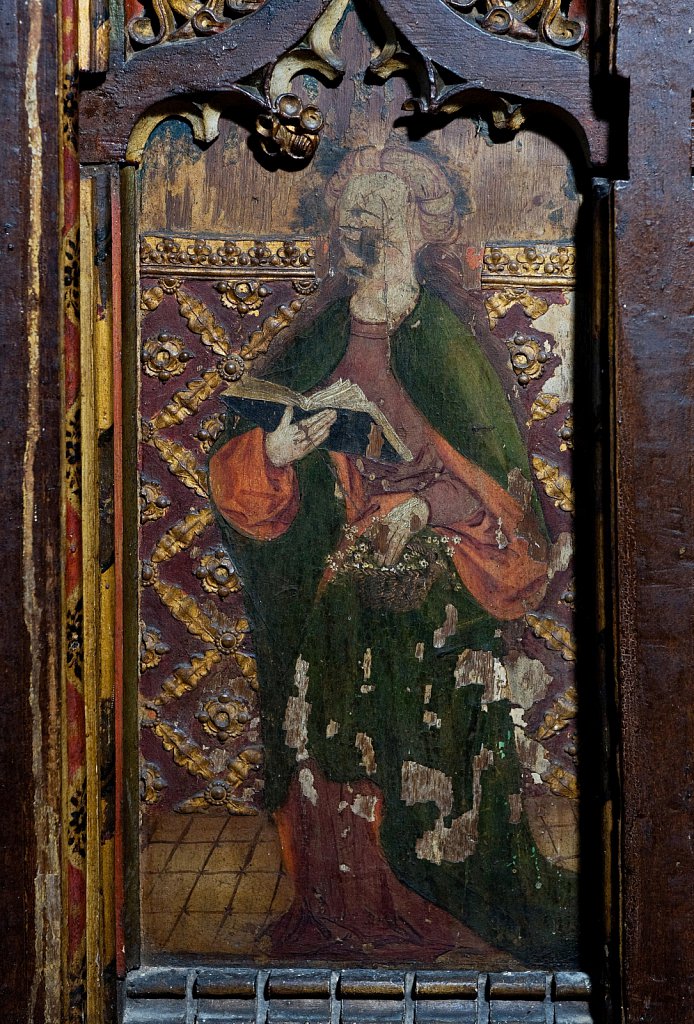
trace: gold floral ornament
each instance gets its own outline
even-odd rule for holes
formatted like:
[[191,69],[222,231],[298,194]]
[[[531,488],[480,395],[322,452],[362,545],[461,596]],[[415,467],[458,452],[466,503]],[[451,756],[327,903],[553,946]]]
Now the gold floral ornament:
[[574,426],[573,415],[566,417],[562,426],[557,432],[560,439],[560,451],[572,450],[574,446]]
[[558,411],[561,402],[559,396],[555,395],[540,393],[533,402],[530,411],[531,418],[527,425],[530,426],[530,422],[536,422],[544,420]]
[[216,697],[210,699],[200,706],[195,716],[205,732],[223,744],[229,739],[241,735],[251,721],[251,715],[247,702],[224,690]]
[[536,379],[542,376],[548,356],[539,340],[517,333],[506,341],[510,357],[510,362],[519,384],[524,387],[528,385],[532,379]]
[[151,703],[156,707],[162,706],[173,700],[179,699],[189,692],[193,691],[223,657],[216,649],[208,649],[204,653],[191,655],[190,661],[177,665],[171,674],[161,683],[161,692]]
[[509,311],[514,305],[519,304],[528,317],[533,320],[537,319],[548,311],[549,307],[548,303],[540,297],[533,295],[523,287],[510,287],[499,291],[495,291],[484,300],[491,330],[496,327],[498,320],[506,316]]
[[162,659],[170,650],[169,645],[163,641],[161,631],[155,627],[149,627],[143,626],[141,633],[140,658],[140,667],[142,672],[157,667],[160,663]]
[[544,617],[529,613],[525,617],[527,623],[537,638],[542,639],[548,649],[558,652],[565,661],[575,661],[577,652],[576,642],[569,629],[561,623],[549,617]]
[[224,428],[225,418],[223,413],[217,412],[202,420],[198,429],[194,436],[198,441],[202,450],[207,453],[210,449]]
[[546,783],[553,794],[557,796],[562,796],[573,800],[577,800],[579,796],[579,792],[578,781],[576,775],[559,764],[554,764],[549,771],[545,772],[541,776],[542,781]]
[[222,379],[230,382],[234,382],[240,379],[243,375],[245,371],[246,365],[244,358],[239,354],[234,352],[227,357],[218,362],[216,368]]
[[[212,602],[198,603],[194,598],[184,592],[178,585],[164,582],[157,577],[156,568],[152,563],[144,563],[149,569],[150,578],[145,585],[151,585],[164,605],[174,617],[184,624],[188,632],[215,647],[221,654],[230,655],[236,652],[250,628],[246,618],[231,620]],[[142,576],[144,581],[144,566]]]
[[214,521],[214,514],[208,506],[204,508],[192,511],[176,523],[164,534],[160,538],[151,555],[150,562],[155,565],[169,560],[190,547],[193,543]]
[[[297,299],[286,305],[280,305],[273,315],[268,316],[263,322],[260,328],[252,333],[247,344],[242,348],[240,357],[241,361],[254,359],[258,356],[266,353],[275,337],[290,325],[302,308],[302,303]],[[227,377],[226,379],[239,379]]]
[[142,347],[142,361],[145,372],[150,376],[156,377],[163,383],[184,372],[186,364],[192,357],[192,353],[187,350],[182,339],[168,332],[164,332],[145,340]]
[[156,310],[162,302],[165,293],[163,288],[159,284],[148,288],[142,288],[140,300],[140,310],[145,314]]
[[316,151],[324,124],[324,117],[320,110],[312,105],[304,106],[301,99],[293,93],[284,93],[277,98],[267,114],[263,114],[257,119],[256,129],[261,138],[261,147],[270,156],[284,155],[293,160],[302,161],[310,159]]
[[547,495],[553,500],[556,507],[566,512],[573,513],[575,509],[575,499],[571,480],[560,471],[559,467],[543,459],[535,454],[532,458],[533,468],[538,479],[542,484]]
[[208,811],[214,808],[222,808],[231,814],[244,815],[253,815],[258,813],[246,795],[237,795],[233,786],[224,780],[215,780],[202,791],[178,804],[175,809],[180,813],[198,813]]
[[227,308],[233,309],[242,317],[248,315],[257,316],[265,300],[271,293],[271,289],[257,280],[250,279],[241,281],[227,280],[218,282],[215,287],[219,294],[222,304]]
[[201,558],[200,563],[194,571],[194,575],[199,579],[202,587],[206,592],[218,595],[222,599],[239,590],[240,584],[234,568],[223,548],[219,548],[208,552]]
[[250,775],[263,764],[262,752],[254,748],[247,748],[229,765],[225,779],[213,779],[205,789],[177,806],[176,811],[183,813],[198,813],[207,811],[215,807],[226,809],[231,814],[240,814],[247,815],[256,814],[257,810],[251,803],[255,790],[253,785],[247,785]]
[[164,494],[158,481],[150,480],[142,478],[139,495],[140,507],[140,517],[141,523],[156,521],[165,515],[171,503],[169,498]]
[[574,687],[570,687],[557,697],[543,717],[543,721],[538,728],[536,734],[536,739],[541,742],[550,738],[562,731],[576,716],[578,711],[577,700],[577,693]]
[[140,774],[140,800],[148,805],[152,805],[160,800],[164,789],[167,789],[167,784],[162,775],[161,771],[157,765],[151,762],[145,762],[141,765]]
[[483,288],[511,286],[522,286],[528,288],[574,288],[576,268],[575,246],[569,243],[543,242],[506,243],[487,243],[484,250],[481,283]]

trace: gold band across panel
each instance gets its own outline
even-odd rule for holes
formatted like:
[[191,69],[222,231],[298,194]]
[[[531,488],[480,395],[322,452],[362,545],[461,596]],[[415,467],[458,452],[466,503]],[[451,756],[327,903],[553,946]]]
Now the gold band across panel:
[[142,274],[170,270],[176,273],[207,279],[246,278],[250,275],[261,280],[315,280],[316,244],[310,239],[280,239],[270,240],[193,237],[150,234],[142,236],[140,243],[140,266]]
[[497,288],[501,286],[521,286],[527,288],[575,288],[576,279],[575,266],[575,246],[568,242],[528,242],[517,243],[490,242],[484,248],[481,282],[482,288]]

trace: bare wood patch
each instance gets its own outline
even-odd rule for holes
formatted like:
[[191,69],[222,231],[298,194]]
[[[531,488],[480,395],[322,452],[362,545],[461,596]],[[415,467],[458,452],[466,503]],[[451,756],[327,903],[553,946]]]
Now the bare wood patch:
[[349,807],[353,814],[366,820],[372,822],[375,820],[375,813],[378,800],[378,797],[374,795],[357,794]]
[[406,761],[402,763],[401,774],[401,799],[409,806],[421,803],[434,802],[441,813],[442,818],[447,816],[451,813],[453,806],[453,790],[452,779],[439,770],[411,761]]
[[433,646],[436,648],[442,648],[449,637],[456,633],[458,622],[458,612],[455,606],[451,604],[447,604],[445,609],[446,613],[445,623],[433,632]]
[[294,684],[299,694],[288,697],[283,726],[286,736],[286,745],[296,749],[296,760],[300,761],[308,758],[307,744],[308,740],[307,724],[312,705],[305,699],[308,687],[309,679],[308,673],[309,665],[299,654],[295,666]]
[[415,650],[415,659],[422,663],[424,657],[425,647],[424,643],[420,641],[416,643]]
[[548,758],[546,749],[538,742],[528,737],[520,726],[516,726],[514,731],[516,747],[522,766],[532,774],[533,782],[537,785],[542,784],[542,776],[551,770],[551,764]]
[[362,662],[363,677],[365,682],[371,678],[372,656],[371,648],[366,648]]
[[305,767],[300,770],[299,775],[299,782],[303,796],[316,806],[318,801],[318,794],[315,788],[314,777],[310,769]]
[[505,669],[502,663],[496,659],[491,652],[465,649],[458,657],[454,675],[456,689],[468,685],[481,685],[485,688],[481,699],[483,703],[489,703],[510,697],[510,693]]
[[368,775],[374,774],[377,770],[377,764],[372,740],[366,733],[360,732],[356,734],[355,745],[362,755],[362,759],[361,763]]
[[478,830],[482,791],[481,779],[482,773],[494,763],[493,751],[482,746],[479,754],[473,758],[473,773],[472,788],[473,794],[472,807],[462,815],[452,820],[450,828],[444,825],[444,814],[439,818],[431,831],[425,833],[416,843],[416,857],[439,864],[443,861],[455,863],[461,862],[468,858],[475,850],[479,836]]
[[568,532],[562,532],[551,546],[550,550],[548,568],[548,578],[551,579],[558,572],[566,570],[570,564],[573,553],[573,535]]
[[504,662],[511,701],[526,710],[545,696],[553,678],[547,671],[543,663],[536,659],[531,659],[524,655],[515,652],[506,658]]
[[509,794],[508,800],[509,804],[509,824],[517,824],[520,822],[522,809],[522,797],[521,793],[515,793],[513,794]]
[[426,710],[423,715],[423,723],[427,725],[430,728],[441,728],[441,719],[437,715],[435,711],[430,710]]
[[326,727],[326,738],[330,739],[334,737],[338,733],[340,726],[338,722],[332,719],[328,723]]

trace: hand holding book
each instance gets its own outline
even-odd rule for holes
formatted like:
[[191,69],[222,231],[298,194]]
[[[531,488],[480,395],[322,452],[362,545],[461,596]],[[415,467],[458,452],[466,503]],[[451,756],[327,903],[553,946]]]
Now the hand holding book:
[[369,400],[358,385],[341,379],[310,395],[303,395],[281,385],[246,375],[227,389],[221,397],[232,411],[250,423],[263,428],[269,436],[275,434],[267,453],[271,460],[280,459],[275,465],[286,465],[300,458],[313,448],[324,447],[331,450],[387,462],[412,461],[412,454],[379,407]]
[[294,407],[287,406],[277,428],[266,435],[265,442],[266,452],[269,460],[275,467],[284,467],[299,460],[326,440],[337,417],[337,411],[330,409],[325,409],[297,423],[293,422]]

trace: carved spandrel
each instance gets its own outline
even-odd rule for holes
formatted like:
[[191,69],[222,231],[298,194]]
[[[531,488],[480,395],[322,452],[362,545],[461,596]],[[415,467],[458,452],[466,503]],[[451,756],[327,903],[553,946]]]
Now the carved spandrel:
[[202,36],[213,35],[227,30],[236,18],[252,13],[262,6],[266,0],[144,0],[141,11],[130,18],[127,24],[127,32],[131,44],[137,47],[147,47]]
[[529,41],[541,41],[560,48],[571,49],[578,47],[584,38],[586,26],[584,22],[565,17],[557,0],[519,0],[512,4],[501,3],[496,0],[445,0],[449,7],[462,13],[476,12],[478,22],[482,28],[491,33]]

